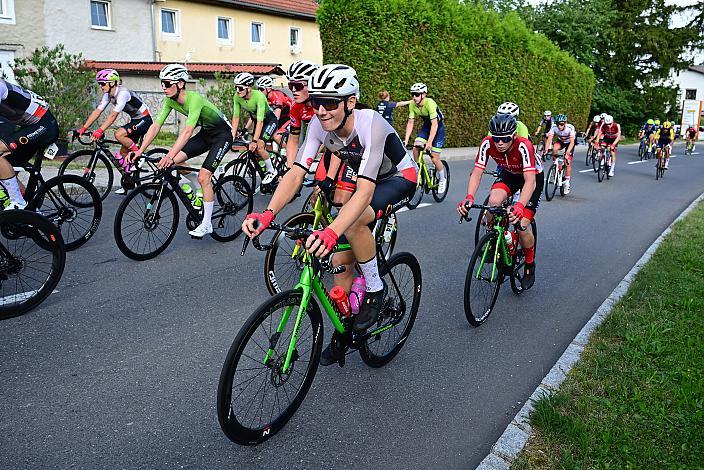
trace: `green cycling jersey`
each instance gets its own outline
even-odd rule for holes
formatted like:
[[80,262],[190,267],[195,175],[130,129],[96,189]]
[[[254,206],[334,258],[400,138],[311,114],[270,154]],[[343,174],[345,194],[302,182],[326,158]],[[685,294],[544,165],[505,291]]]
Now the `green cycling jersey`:
[[162,125],[168,117],[172,109],[188,117],[185,125],[194,127],[198,126],[202,126],[204,130],[211,130],[221,128],[225,126],[230,128],[230,124],[223,113],[214,105],[200,94],[194,91],[186,91],[183,105],[179,104],[177,101],[167,97],[163,102],[162,108],[155,120],[157,124]]
[[422,107],[418,107],[415,102],[412,101],[409,105],[409,119],[414,119],[417,115],[423,119],[425,125],[430,125],[433,119],[438,119],[438,126],[443,125],[444,117],[436,102],[432,98],[425,97]]
[[241,108],[248,112],[252,119],[258,122],[263,122],[265,119],[268,113],[274,113],[269,109],[267,97],[260,91],[252,88],[250,99],[243,99],[235,93],[233,108],[233,116],[240,116]]

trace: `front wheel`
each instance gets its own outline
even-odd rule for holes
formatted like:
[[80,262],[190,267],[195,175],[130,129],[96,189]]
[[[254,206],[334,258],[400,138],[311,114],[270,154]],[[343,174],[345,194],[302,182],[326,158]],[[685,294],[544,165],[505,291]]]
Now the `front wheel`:
[[450,181],[450,173],[449,166],[446,161],[442,160],[441,162],[444,168],[446,178],[446,182],[445,191],[439,194],[438,188],[439,189],[437,185],[435,185],[432,191],[433,198],[437,202],[442,202],[446,197],[449,191]]
[[[372,335],[364,344],[360,351],[360,356],[365,363],[372,367],[382,367],[391,361],[401,349],[409,335],[415,321],[420,301],[422,286],[421,268],[416,258],[410,253],[403,252],[393,255],[384,266],[380,266],[380,274],[388,287],[388,293],[383,303],[377,323],[370,328]],[[398,287],[398,291],[391,280],[392,275]],[[374,329],[384,330],[374,335]],[[384,329],[388,325],[394,325]]]
[[606,164],[604,152],[600,152],[597,158],[596,167],[597,177],[599,182],[603,182],[606,172]]
[[[283,428],[301,404],[311,385],[317,370],[323,342],[322,316],[317,305],[313,299],[304,307],[301,291],[285,291],[269,299],[254,312],[239,331],[228,352],[220,376],[217,393],[217,416],[222,430],[231,441],[241,445],[257,445],[270,438]],[[294,335],[294,323],[298,326],[289,367],[285,369],[285,362],[289,346]],[[299,311],[302,307],[300,324],[296,323]]]
[[[114,177],[113,168],[111,163],[107,157],[100,151],[88,150],[80,150],[69,155],[61,164],[58,171],[58,175],[77,175],[96,187],[102,201],[109,195],[113,185]],[[106,179],[106,182],[100,181],[96,181],[99,177],[102,181],[103,175]]]
[[406,206],[411,210],[415,209],[420,203],[423,197],[425,187],[423,175],[421,171],[418,175],[418,180],[415,192],[409,201],[407,202]]
[[[266,252],[264,266],[265,283],[268,291],[272,295],[294,288],[299,281],[301,272],[303,268],[303,258],[305,250],[302,244],[285,236],[283,232],[277,231],[271,241],[271,248]],[[296,227],[312,229],[318,229],[322,227],[313,227],[315,216],[309,212],[303,212],[292,216],[284,222],[283,226],[292,228]]]
[[253,193],[247,182],[243,179],[237,176],[229,175],[220,178],[214,188],[215,198],[215,202],[211,219],[213,228],[212,238],[218,241],[223,242],[231,241],[238,237],[242,232],[242,224],[247,214],[251,213],[253,208]]
[[247,182],[254,193],[256,193],[258,189],[256,185],[257,183],[257,172],[253,170],[250,164],[250,158],[247,151],[243,151],[235,158],[226,165],[224,169],[224,174],[238,176],[242,178]]
[[547,201],[551,201],[555,194],[557,187],[557,164],[552,164],[549,170],[546,181],[545,188],[545,195]]
[[[474,242],[475,247],[477,245],[482,235],[487,232],[490,227],[488,220],[488,211],[485,209],[481,209],[478,215],[475,227]],[[487,195],[482,205],[488,205],[489,201],[489,195]]]
[[491,313],[496,301],[504,275],[501,265],[500,252],[496,257],[497,244],[499,243],[497,233],[493,231],[486,234],[475,248],[469,263],[465,281],[464,294],[464,309],[466,318],[472,326],[477,327],[484,323]]

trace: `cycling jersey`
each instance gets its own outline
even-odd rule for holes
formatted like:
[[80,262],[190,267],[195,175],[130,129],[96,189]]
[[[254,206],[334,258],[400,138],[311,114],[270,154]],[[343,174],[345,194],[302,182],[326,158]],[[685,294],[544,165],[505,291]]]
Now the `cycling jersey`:
[[233,115],[237,117],[240,113],[241,107],[250,115],[251,119],[257,122],[263,122],[266,120],[276,120],[275,116],[269,107],[266,96],[260,90],[253,89],[249,99],[245,99],[236,94],[234,98]]
[[281,116],[289,116],[291,107],[294,101],[283,92],[278,90],[272,90],[267,96],[268,103],[271,109],[281,109]]
[[555,120],[551,117],[548,119],[543,118],[540,123],[539,125],[539,129],[544,129],[543,133],[547,133],[555,124]]
[[113,111],[118,113],[123,111],[129,115],[133,119],[140,119],[151,114],[148,108],[137,94],[122,86],[118,86],[114,97],[109,93],[104,93],[101,101],[97,108],[102,112],[111,102],[114,106]]
[[376,108],[377,112],[388,122],[393,125],[393,110],[397,106],[396,102],[382,100],[377,103]]
[[642,130],[646,136],[648,136],[652,134],[656,131],[656,126],[653,124],[646,124],[642,127],[641,131]]
[[331,151],[353,170],[357,173],[358,177],[376,183],[398,175],[414,183],[417,181],[418,166],[406,150],[404,145],[394,128],[375,111],[370,109],[353,110],[354,122],[354,129],[349,137],[343,140],[333,132],[325,132],[316,116],[310,122],[305,141],[295,163],[307,172],[315,157],[321,144]]
[[166,121],[172,109],[187,117],[186,126],[202,126],[203,130],[208,131],[218,130],[224,128],[231,129],[231,125],[222,112],[209,101],[197,92],[193,91],[186,91],[184,104],[182,105],[175,100],[168,97],[164,99],[161,111],[154,121],[161,126]]
[[686,130],[686,135],[687,133],[692,140],[696,135],[697,133],[697,131],[694,127],[690,127]]
[[561,131],[557,125],[553,125],[549,131],[547,136],[555,135],[560,142],[566,143],[575,138],[576,134],[575,127],[571,124],[566,124]]
[[661,128],[656,131],[655,135],[657,140],[661,143],[668,143],[674,139],[675,135],[674,134],[674,130],[672,127],[668,129]]
[[500,168],[514,174],[520,174],[528,172],[540,173],[543,171],[541,159],[536,159],[533,146],[529,139],[521,137],[516,137],[513,144],[506,153],[499,152],[491,137],[485,137],[482,141],[476,158],[474,166],[482,170],[486,169],[489,157],[493,158]]
[[621,133],[621,129],[619,124],[614,121],[611,125],[603,124],[600,126],[599,131],[600,135],[602,136],[604,140],[611,141],[613,142]]
[[444,126],[444,117],[436,102],[432,99],[427,97],[423,101],[423,105],[419,108],[417,104],[413,101],[409,104],[409,119],[413,119],[417,116],[422,117],[424,126],[430,126],[433,119],[437,119],[439,127]]
[[314,109],[306,102],[304,103],[294,103],[290,110],[290,117],[291,127],[290,131],[291,135],[301,135],[303,126],[308,124],[315,115]]
[[0,79],[0,116],[5,120],[20,126],[27,126],[37,124],[49,109],[47,102],[40,96],[31,91],[15,85],[8,83],[3,79]]

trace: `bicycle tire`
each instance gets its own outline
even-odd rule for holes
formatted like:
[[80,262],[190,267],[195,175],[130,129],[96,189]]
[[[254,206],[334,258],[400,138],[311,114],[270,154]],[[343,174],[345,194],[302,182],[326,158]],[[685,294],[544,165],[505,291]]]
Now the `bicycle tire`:
[[598,182],[602,182],[604,178],[605,174],[605,159],[604,154],[600,152],[598,159],[597,166],[597,174]]
[[442,165],[444,166],[446,178],[446,187],[444,193],[440,194],[438,192],[438,187],[436,184],[432,190],[432,194],[435,201],[439,203],[443,201],[446,197],[449,191],[450,185],[450,171],[449,166],[445,160],[441,160]]
[[247,182],[242,177],[231,175],[221,177],[214,187],[215,199],[215,204],[213,208],[213,213],[211,218],[213,229],[211,236],[214,239],[221,242],[227,242],[236,239],[242,232],[242,224],[247,214],[251,213],[253,208],[253,193]]
[[643,144],[643,141],[641,141],[641,143],[639,146],[638,152],[639,160],[642,161],[644,157],[645,151]]
[[560,181],[559,188],[560,196],[563,197],[565,196],[565,187],[566,167],[567,163],[563,163],[562,173],[562,177],[560,178],[561,177],[556,178]]
[[585,166],[589,166],[590,164],[590,159],[592,148],[591,144],[590,146],[589,144],[585,155]]
[[[100,151],[88,150],[87,149],[77,151],[69,155],[60,165],[58,171],[58,176],[67,175],[75,175],[83,178],[88,182],[95,186],[102,200],[106,199],[112,189],[114,182],[114,172],[112,162]],[[104,171],[107,175],[107,182],[105,186],[96,187],[95,182],[98,171]],[[93,171],[89,171],[90,162],[94,155],[97,160]]]
[[[0,320],[18,316],[26,313],[40,305],[53,291],[60,281],[65,267],[66,249],[59,229],[43,216],[33,212],[22,210],[6,210],[0,212],[0,294]],[[40,260],[45,267],[49,271],[39,271]],[[32,247],[37,247],[36,253],[29,253]],[[10,287],[6,292],[5,286]],[[21,292],[15,291],[22,288]]]
[[[113,231],[117,246],[124,255],[133,260],[140,261],[151,259],[157,256],[167,248],[174,238],[179,222],[179,208],[176,196],[170,188],[164,186],[162,203],[169,201],[172,212],[170,223],[166,237],[152,251],[136,251],[127,244],[132,242],[138,231],[144,229],[151,234],[161,226],[162,213],[163,205],[160,209],[157,217],[151,217],[145,221],[145,215],[140,208],[151,209],[148,205],[153,205],[161,189],[161,183],[149,183],[141,186],[128,194],[116,211]],[[136,225],[136,230],[130,233],[126,237],[123,233],[123,228],[130,228]],[[128,208],[136,198],[142,198],[135,205],[127,214]],[[142,217],[125,221],[125,215]]]
[[28,209],[37,211],[48,219],[58,227],[62,234],[66,251],[72,251],[80,247],[93,237],[100,224],[102,216],[102,201],[96,188],[90,183],[81,177],[74,175],[62,175],[49,179],[45,184],[41,186],[28,205]]
[[[512,257],[513,261],[513,269],[510,275],[510,286],[515,295],[520,295],[523,291],[521,283],[523,275],[521,271],[525,264],[525,256],[522,248],[520,245]],[[531,220],[531,226],[534,236],[534,245],[537,251],[537,244],[538,236],[537,227],[535,220]]]
[[[484,235],[474,250],[467,270],[464,289],[464,309],[466,318],[470,325],[477,327],[484,323],[488,318],[492,312],[497,299],[504,276],[503,269],[499,266],[493,267],[494,263],[485,262],[481,267],[477,265],[481,262],[485,247],[489,245],[487,256],[495,254],[491,243],[498,243],[498,234],[493,231]],[[479,290],[479,281],[482,279],[476,279],[475,274],[480,267],[483,273],[484,267],[489,267],[488,277],[489,285],[489,292],[490,296],[484,299],[488,305],[477,304],[479,301],[472,302],[472,293]],[[495,274],[496,276],[493,287],[491,287],[492,269],[496,270]],[[498,265],[502,265],[501,256],[499,253]],[[479,315],[474,315],[475,311]]]
[[[377,368],[385,366],[397,355],[407,340],[415,321],[419,307],[422,288],[422,278],[420,265],[417,260],[411,253],[402,252],[393,255],[388,261],[386,265],[380,264],[380,273],[381,277],[387,276],[386,283],[388,287],[388,293],[384,301],[376,326],[371,326],[370,330],[380,327],[390,321],[397,322],[394,326],[366,340],[359,351],[362,360],[370,367]],[[396,292],[388,272],[392,272],[402,294]],[[388,350],[376,349],[380,342],[389,346]],[[402,312],[399,296],[403,299],[406,305]],[[405,265],[407,271],[403,272],[400,267]],[[410,302],[407,297],[411,297]]]
[[249,157],[245,151],[243,151],[226,165],[224,169],[224,175],[230,175],[239,176],[246,180],[255,195],[260,190],[257,186],[257,175],[255,170],[254,172],[249,164]]
[[[486,217],[487,211],[484,209],[480,209],[475,226],[474,243],[475,247],[478,244],[483,226],[486,230],[487,224]],[[489,205],[489,195],[487,195],[484,200],[483,205]]]
[[406,204],[406,206],[409,210],[413,210],[419,205],[422,200],[426,188],[425,179],[420,171],[418,175],[419,180],[416,186],[416,189],[413,195],[410,199]]
[[[302,291],[285,291],[266,300],[248,319],[239,331],[229,349],[220,374],[217,393],[217,409],[218,421],[223,432],[232,441],[241,445],[257,445],[272,437],[284,427],[299,407],[309,390],[317,370],[322,348],[323,336],[322,316],[315,300],[311,298],[300,326],[296,343],[295,356],[291,371],[285,374],[280,370],[290,342],[290,334],[277,335],[274,332],[280,322],[271,318],[285,307],[292,307],[293,311],[286,325],[292,327],[298,308],[302,301]],[[249,410],[255,401],[261,402],[257,424],[255,415],[249,423],[245,416],[238,416],[240,402]],[[303,357],[308,359],[300,381],[300,385],[291,392],[293,399],[285,387],[297,377],[293,373],[297,364],[304,364]],[[250,400],[240,398],[254,382],[256,393]],[[258,358],[264,359],[266,348],[274,349],[274,358],[266,364]],[[307,337],[311,339],[310,352],[300,352]],[[265,407],[264,402],[270,390],[274,392],[275,399]],[[236,383],[236,377],[254,375],[251,379]],[[265,408],[273,412],[264,423],[263,412]],[[237,369],[241,362],[248,362],[246,369]],[[273,410],[278,404],[280,413],[274,418]],[[281,402],[287,399],[288,403],[281,412]],[[283,389],[282,396],[279,396],[279,389]],[[306,318],[310,324],[303,325]],[[248,346],[252,346],[252,352],[248,351]],[[239,392],[233,399],[234,392]],[[258,372],[247,373],[253,370]]]
[[556,164],[552,164],[549,170],[546,181],[545,188],[545,196],[547,201],[551,201],[554,197],[556,191],[557,183]]
[[[298,282],[303,267],[301,258],[303,249],[299,246],[295,258],[293,252],[297,245],[296,241],[288,238],[278,230],[270,242],[272,246],[266,253],[264,263],[264,274],[265,282],[268,292],[272,295],[285,291],[293,289]],[[313,225],[314,221],[314,215],[308,211],[290,216],[282,225],[289,227],[304,227],[316,229]]]

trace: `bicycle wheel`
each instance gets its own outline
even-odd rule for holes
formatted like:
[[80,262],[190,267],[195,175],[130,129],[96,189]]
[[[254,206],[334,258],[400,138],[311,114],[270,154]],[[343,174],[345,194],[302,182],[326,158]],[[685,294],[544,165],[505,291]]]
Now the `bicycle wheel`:
[[[299,281],[303,265],[302,259],[304,251],[296,240],[292,240],[280,232],[276,232],[271,242],[272,248],[266,252],[264,264],[264,276],[267,289],[271,295],[293,289]],[[300,213],[292,216],[281,225],[288,227],[299,227],[313,229],[314,215],[310,213]]]
[[53,291],[60,280],[65,266],[65,257],[66,251],[60,231],[49,221],[40,215],[29,211],[15,210],[0,211],[0,320],[21,315],[41,304]]
[[544,144],[544,140],[541,139],[536,146],[535,151],[536,156],[542,159],[543,158]]
[[[422,280],[420,266],[416,258],[410,253],[404,252],[393,255],[380,272],[388,287],[388,293],[383,303],[377,323],[370,328],[370,330],[389,324],[393,325],[378,334],[371,336],[359,350],[361,358],[368,366],[377,368],[388,364],[398,353],[406,341],[415,321],[420,301]],[[398,286],[398,292],[391,281],[392,275]]]
[[[293,332],[297,313],[302,301],[302,293],[298,291],[285,291],[267,300],[250,316],[238,333],[227,354],[220,376],[217,394],[217,416],[222,430],[231,441],[243,445],[256,445],[270,438],[282,429],[298,408],[307,394],[317,370],[322,347],[323,331],[321,313],[315,301],[311,299],[296,333],[297,337],[289,369],[285,373],[283,367]],[[287,311],[292,312],[281,333],[276,331]]]
[[[488,213],[485,209],[481,209],[478,215],[476,225],[475,227],[474,242],[475,247],[478,243],[481,235],[487,233],[488,221],[487,215]],[[487,195],[482,205],[488,205],[489,195]]]
[[[513,256],[513,261],[512,272],[510,276],[510,283],[512,291],[517,295],[520,295],[523,291],[521,283],[523,276],[522,270],[525,264],[525,256],[523,248],[520,244],[516,252]],[[534,236],[534,245],[537,249],[537,243],[538,237],[537,226],[534,220],[531,221],[531,226]]]
[[442,194],[438,192],[438,186],[435,186],[432,191],[432,195],[436,202],[442,202],[448,194],[450,185],[450,172],[449,167],[446,161],[441,160],[442,165],[444,166],[446,178],[447,182],[445,190]]
[[117,209],[114,225],[114,236],[118,247],[125,256],[138,261],[150,259],[155,257],[165,250],[174,238],[179,222],[179,210],[177,198],[171,189],[158,183],[148,183],[129,193]]
[[593,150],[593,146],[589,145],[588,146],[585,157],[585,166],[590,166],[591,162],[591,158]]
[[407,203],[406,205],[409,210],[415,209],[420,203],[423,197],[425,189],[425,181],[423,176],[423,172],[421,171],[418,176],[419,179],[416,188],[415,193]]
[[257,186],[257,174],[252,168],[249,161],[250,159],[246,151],[244,151],[226,165],[224,174],[238,176],[244,179],[249,185],[255,195],[259,189]]
[[551,201],[555,194],[557,187],[557,171],[556,164],[552,164],[549,170],[546,181],[545,188],[545,195],[547,201]]
[[[500,266],[502,264],[499,258],[494,264],[495,249],[497,241],[497,233],[492,231],[486,234],[475,248],[469,263],[465,281],[464,294],[464,309],[466,318],[472,326],[477,327],[487,320],[493,309],[504,277],[504,273]],[[486,251],[486,259],[482,260],[485,256]]]
[[641,141],[638,151],[639,160],[642,161],[644,157],[645,153],[645,149],[643,143],[643,141]]
[[243,179],[237,176],[229,175],[220,178],[214,187],[215,197],[215,202],[211,219],[213,228],[212,238],[218,241],[223,242],[231,241],[238,237],[242,232],[242,224],[247,214],[251,213],[253,208],[253,193],[247,182]]
[[52,178],[42,185],[27,207],[40,213],[57,226],[61,232],[67,251],[72,251],[86,243],[98,229],[102,215],[102,201],[96,188],[81,177],[74,175],[64,175]]
[[597,169],[596,168],[597,173],[597,177],[599,182],[602,182],[605,176],[606,172],[606,164],[604,152],[600,152],[598,156]]
[[[73,175],[81,177],[96,187],[102,201],[109,195],[113,185],[114,179],[113,166],[107,157],[102,152],[85,149],[75,152],[68,156],[59,166],[58,175]],[[92,170],[91,168],[91,161],[96,160]],[[105,175],[106,181],[102,180]]]

